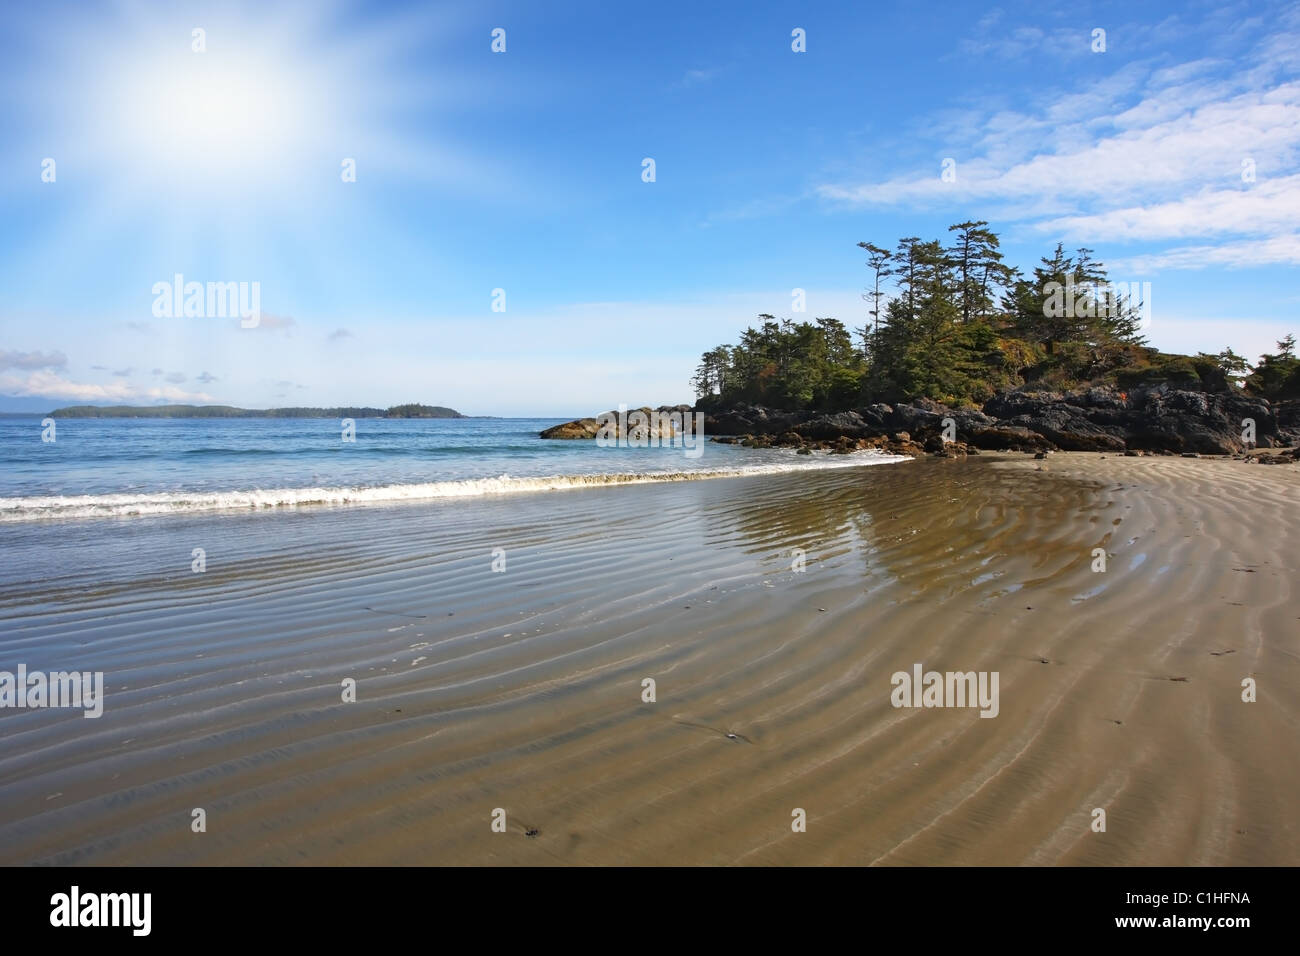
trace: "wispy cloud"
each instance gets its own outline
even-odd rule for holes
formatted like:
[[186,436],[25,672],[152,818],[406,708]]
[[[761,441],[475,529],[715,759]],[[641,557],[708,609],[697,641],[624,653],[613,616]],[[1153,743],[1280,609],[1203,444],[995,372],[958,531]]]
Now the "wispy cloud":
[[1284,233],[1300,222],[1300,173],[1225,189],[1204,188],[1187,198],[1156,204],[1127,206],[1102,213],[1054,218],[1038,224],[1039,229],[1056,233],[1066,233],[1084,240],[1163,239],[1235,234]]
[[714,67],[705,69],[687,69],[678,84],[680,87],[687,88],[703,84],[712,80],[722,72],[722,67]]
[[891,205],[975,200],[1040,201],[1057,208],[1072,204],[1137,200],[1153,193],[1164,196],[1207,183],[1240,182],[1242,158],[1252,158],[1258,166],[1291,167],[1300,151],[1300,83],[1289,83],[1265,93],[1244,93],[1145,125],[1134,113],[1164,114],[1161,99],[1178,94],[1165,92],[1144,100],[1134,109],[1108,119],[1116,129],[1081,146],[1044,142],[1040,135],[1033,138],[1039,149],[1018,161],[1004,165],[979,154],[966,159],[954,145],[957,163],[956,182],[943,182],[937,157],[932,170],[879,182],[822,185],[817,191],[824,198],[845,203]]
[[[252,328],[270,331],[289,329],[297,324],[295,319],[290,316],[284,316],[261,312],[259,324]],[[236,319],[233,324],[242,326],[242,320]]]
[[1024,25],[1002,30],[997,19],[986,17],[979,21],[976,34],[961,41],[959,45],[959,52],[968,57],[1006,59],[1040,56],[1056,58],[1089,55],[1092,40],[1090,30],[1077,27],[1046,28],[1034,25]]
[[60,369],[66,367],[67,363],[66,355],[61,351],[55,351],[47,353],[37,351],[27,352],[0,350],[0,369],[13,368],[25,370],[48,369]]
[[[884,178],[822,182],[815,193],[834,206],[893,208],[966,208],[978,204],[989,219],[1017,222],[1064,239],[1091,242],[1163,242],[1198,239],[1202,242],[1185,249],[1168,249],[1127,260],[1165,268],[1195,268],[1211,264],[1242,266],[1294,262],[1295,228],[1300,219],[1300,82],[1287,74],[1300,64],[1300,24],[1290,17],[1289,45],[1272,36],[1258,41],[1254,52],[1239,65],[1205,56],[1179,64],[1133,61],[1083,91],[1048,94],[1034,108],[950,117],[936,126],[934,166]],[[941,157],[956,159],[955,182],[941,177]],[[982,28],[992,36],[1001,19],[995,10]],[[1017,27],[1001,41],[1034,39]]]
[[1224,266],[1232,268],[1247,268],[1270,264],[1300,265],[1300,232],[1258,239],[1235,241],[1211,245],[1200,245],[1176,248],[1161,252],[1135,256],[1112,263],[1117,267],[1144,274],[1169,269],[1197,269],[1212,266]]

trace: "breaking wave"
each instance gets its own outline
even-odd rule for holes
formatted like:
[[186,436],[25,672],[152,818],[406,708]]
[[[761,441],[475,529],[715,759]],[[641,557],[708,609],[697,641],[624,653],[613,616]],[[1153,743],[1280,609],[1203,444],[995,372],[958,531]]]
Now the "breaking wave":
[[351,487],[308,487],[218,491],[181,491],[60,496],[0,497],[0,522],[50,519],[145,516],[216,511],[272,510],[308,506],[334,506],[395,503],[399,502],[569,490],[627,484],[692,481],[885,464],[909,460],[905,457],[871,452],[860,452],[828,459],[690,471],[661,471],[521,477],[504,474],[497,477]]

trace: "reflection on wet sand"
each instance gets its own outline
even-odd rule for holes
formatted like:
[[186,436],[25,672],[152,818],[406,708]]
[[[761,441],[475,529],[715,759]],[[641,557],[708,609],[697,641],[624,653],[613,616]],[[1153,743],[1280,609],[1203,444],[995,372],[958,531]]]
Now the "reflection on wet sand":
[[[1295,697],[1271,690],[1252,706],[1239,703],[1240,678],[1259,670],[1273,687],[1295,686],[1296,656],[1280,646],[1294,627],[1285,549],[1295,530],[1284,506],[1295,489],[1281,473],[1215,471],[1217,463],[1060,457],[1042,472],[1031,461],[926,461],[824,473],[596,489],[565,495],[136,525],[134,546],[149,554],[207,540],[210,572],[198,578],[158,571],[106,589],[81,586],[102,556],[89,541],[61,580],[0,590],[5,659],[106,671],[105,716],[90,722],[51,712],[0,713],[7,741],[0,759],[0,862],[186,863],[359,863],[1295,863],[1295,757],[1271,745],[1295,725]],[[895,709],[889,675],[919,663],[936,670],[999,672],[1001,703],[994,720],[969,709]],[[207,810],[208,833],[190,832],[192,808]],[[1093,808],[1108,808],[1108,832],[1090,831]],[[1105,575],[1090,570],[1096,547],[1111,555]],[[807,811],[807,833],[790,829],[796,807]],[[492,549],[505,549],[506,571],[492,572]],[[356,680],[356,703],[341,700],[343,680]]]

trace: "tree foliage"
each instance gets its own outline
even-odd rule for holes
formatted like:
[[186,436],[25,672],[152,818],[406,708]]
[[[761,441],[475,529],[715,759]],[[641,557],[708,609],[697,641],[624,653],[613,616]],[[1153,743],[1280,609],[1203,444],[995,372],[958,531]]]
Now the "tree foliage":
[[692,382],[702,403],[714,406],[741,401],[794,409],[841,409],[862,401],[894,401],[928,397],[951,404],[979,403],[1026,376],[1057,382],[1087,379],[1131,365],[1140,349],[1140,299],[1131,292],[1111,287],[1104,267],[1087,248],[1068,256],[1061,245],[1027,277],[1004,262],[998,237],[981,219],[951,225],[949,243],[912,236],[900,239],[892,251],[870,242],[857,243],[866,253],[868,318],[855,347],[850,330],[836,319],[820,318],[810,323],[759,315],[759,327],[746,329],[735,346],[720,346],[704,354]]
[[1262,355],[1252,374],[1245,381],[1246,388],[1254,393],[1270,399],[1300,398],[1300,361],[1295,354],[1295,335],[1289,334],[1276,344],[1277,353]]

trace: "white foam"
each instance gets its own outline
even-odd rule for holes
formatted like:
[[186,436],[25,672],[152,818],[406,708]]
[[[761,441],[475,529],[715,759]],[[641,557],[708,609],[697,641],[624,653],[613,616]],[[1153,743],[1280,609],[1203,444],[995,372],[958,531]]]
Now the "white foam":
[[562,475],[542,477],[513,477],[505,473],[499,477],[361,487],[308,487],[216,492],[159,492],[155,493],[12,497],[0,498],[0,522],[68,518],[124,517],[197,512],[263,510],[318,505],[358,505],[550,491],[561,491],[624,484],[673,482],[866,466],[904,461],[909,458],[868,451],[803,462],[757,464],[744,467],[675,472],[648,472]]

